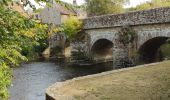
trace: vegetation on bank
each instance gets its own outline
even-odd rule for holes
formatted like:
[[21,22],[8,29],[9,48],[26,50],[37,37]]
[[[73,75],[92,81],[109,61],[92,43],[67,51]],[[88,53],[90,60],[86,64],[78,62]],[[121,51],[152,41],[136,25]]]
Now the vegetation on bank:
[[82,25],[82,23],[77,17],[71,16],[67,19],[66,19],[61,27],[62,28],[62,32],[66,34],[67,38],[71,40],[72,39],[74,38],[79,31],[81,31]]
[[161,56],[162,60],[166,59],[164,60],[170,60],[170,39],[167,39],[166,43],[165,43],[162,45],[161,46],[159,50],[159,51],[162,55]]
[[[35,21],[28,19],[24,17],[17,12],[12,10],[13,9],[6,8],[8,7],[1,2],[0,3],[1,4],[0,11],[0,98],[7,98],[8,96],[8,94],[7,89],[11,82],[11,76],[12,78],[11,69],[9,68],[13,67],[18,66],[21,62],[30,60],[36,57],[35,55],[39,55],[40,52],[46,47],[46,43],[45,41],[47,37],[45,30],[46,30],[46,26],[35,22]],[[6,4],[5,1],[4,4]]]
[[55,27],[51,29],[46,25],[41,25],[43,24],[38,23],[32,19],[28,19],[24,17],[19,13],[8,8],[7,5],[9,2],[5,0],[4,2],[0,2],[1,7],[0,8],[0,52],[0,99],[4,98],[8,98],[8,87],[11,83],[12,73],[10,68],[12,67],[19,66],[20,62],[26,61],[33,60],[40,56],[44,49],[47,48],[48,44],[47,43],[47,39],[50,34],[51,33],[62,32],[66,34],[66,35],[69,39],[73,38],[78,31],[80,31],[81,26],[81,22],[75,17],[71,16],[64,22],[62,26],[55,28],[57,27]]
[[72,40],[76,35],[80,30],[81,32],[82,27],[82,23],[77,17],[73,16],[69,16],[60,26],[51,26],[51,28],[49,34],[50,35],[57,33],[61,33],[66,34],[64,35],[68,38],[66,39]]
[[[77,33],[81,30],[82,22],[80,21],[75,17],[71,16],[59,27],[55,27],[52,29],[48,30],[48,32],[46,31],[48,26],[38,23],[31,19],[28,19],[24,17],[17,12],[12,10],[12,9],[7,8],[7,4],[12,0],[1,0],[0,3],[0,99],[3,98],[7,98],[8,94],[7,89],[11,82],[12,73],[10,68],[13,67],[18,66],[21,62],[31,60],[36,58],[40,56],[42,51],[48,46],[47,43],[47,39],[50,34],[48,33],[53,33],[60,32],[65,33],[68,39],[71,40],[74,38]],[[128,0],[86,0],[86,5],[82,7],[85,7],[89,16],[101,15],[104,14],[117,13],[124,12],[123,5],[128,3],[130,1]],[[129,11],[136,10],[141,10],[145,9],[158,7],[167,6],[170,4],[170,0],[151,0],[151,2],[148,2],[140,5],[135,8],[126,9]],[[168,50],[170,49],[169,44],[165,45],[163,45],[162,48],[168,48],[163,52],[165,52],[169,54]],[[64,4],[58,0],[56,0],[64,5],[70,10],[70,6],[66,4]],[[25,4],[28,4],[30,0],[24,0],[28,2]],[[38,1],[47,1],[45,0],[35,0]]]
[[67,96],[71,96],[75,98],[75,100],[169,100],[170,98],[170,69],[169,64],[170,66],[170,61],[166,61],[161,63],[138,68],[133,68],[128,70],[124,70],[116,72],[109,74],[93,77],[85,78],[78,79],[74,81],[68,81],[69,83],[62,86],[58,88],[53,87],[52,92],[56,94],[55,98],[59,92],[60,98],[62,94],[63,95],[67,97]]
[[[60,26],[54,26],[56,25],[51,26],[51,28],[49,34],[50,38],[52,38],[56,36],[60,36],[63,37],[64,35],[64,38],[61,38],[64,40],[61,40],[64,44],[57,47],[51,47],[50,50],[50,54],[54,57],[60,56],[63,55],[63,51],[65,48],[69,47],[72,42],[77,39],[76,37],[79,32],[80,34],[80,32],[82,28],[82,23],[77,17],[73,16],[69,16]],[[65,55],[65,57],[67,56],[69,55]],[[64,49],[63,48],[64,46]]]

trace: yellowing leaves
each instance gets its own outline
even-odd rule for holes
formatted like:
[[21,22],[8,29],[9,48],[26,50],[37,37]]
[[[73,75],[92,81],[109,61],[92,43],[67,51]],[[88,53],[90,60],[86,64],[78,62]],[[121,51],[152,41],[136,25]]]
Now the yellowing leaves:
[[32,54],[31,57],[32,59],[35,54],[34,55],[34,51],[39,51],[34,48],[40,45],[39,41],[42,40],[46,39],[46,36],[45,31],[47,26],[46,25],[42,25],[24,17],[17,12],[10,10],[3,6],[0,6],[0,100],[8,97],[8,87],[11,82],[10,83],[11,79],[10,67],[14,67],[19,65],[22,61],[26,61],[29,59],[25,58]]
[[76,17],[72,16],[69,17],[69,18],[65,20],[62,26],[63,30],[62,30],[66,35],[66,37],[67,35],[69,39],[70,37],[70,39],[74,37],[81,29],[82,25],[82,22],[77,19]]
[[34,29],[31,29],[27,30],[22,30],[18,33],[21,35],[25,35],[23,36],[30,37],[31,38],[35,36],[34,32],[33,34]]

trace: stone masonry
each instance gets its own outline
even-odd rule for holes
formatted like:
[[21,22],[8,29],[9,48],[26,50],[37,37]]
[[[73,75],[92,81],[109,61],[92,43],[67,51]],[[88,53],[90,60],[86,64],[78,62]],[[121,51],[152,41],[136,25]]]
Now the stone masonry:
[[[119,31],[125,26],[127,26],[131,28],[135,31],[137,35],[137,39],[136,44],[137,46],[134,51],[137,52],[138,52],[142,45],[143,45],[148,41],[155,38],[164,37],[170,37],[170,7],[166,7],[162,8],[159,8],[141,11],[132,12],[120,14],[113,14],[98,16],[83,19],[83,29],[86,35],[86,49],[85,51],[88,58],[92,58],[93,54],[92,53],[92,48],[95,44],[95,43],[101,41],[99,40],[105,39],[112,42],[113,44],[113,49],[112,47],[113,53],[112,55],[117,55],[114,53],[119,53],[117,50],[120,49],[117,42],[116,44],[116,42],[118,39]],[[115,57],[120,57],[120,54],[119,55],[119,56],[113,56],[113,60],[118,58]],[[127,53],[121,53],[122,54],[121,58]]]

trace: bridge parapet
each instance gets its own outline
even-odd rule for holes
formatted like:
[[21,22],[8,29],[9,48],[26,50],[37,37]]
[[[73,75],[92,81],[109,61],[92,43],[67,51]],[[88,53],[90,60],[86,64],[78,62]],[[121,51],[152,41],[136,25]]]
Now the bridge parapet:
[[147,10],[131,12],[127,13],[119,14],[112,14],[100,16],[91,17],[89,18],[83,19],[84,27],[82,28],[87,29],[94,29],[101,28],[118,27],[128,25],[132,25],[130,26],[137,25],[154,24],[165,23],[169,23],[170,21],[170,7],[166,7],[162,8],[159,8]]

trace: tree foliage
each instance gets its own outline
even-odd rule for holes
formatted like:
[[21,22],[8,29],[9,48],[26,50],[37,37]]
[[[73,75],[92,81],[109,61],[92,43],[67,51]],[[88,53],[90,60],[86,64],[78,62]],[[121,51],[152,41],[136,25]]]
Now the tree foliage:
[[40,40],[44,40],[46,38],[45,33],[46,26],[36,23],[33,21],[24,17],[19,13],[8,8],[4,5],[0,7],[0,99],[3,98],[7,98],[8,96],[8,94],[7,89],[11,82],[11,72],[10,67],[14,67],[19,65],[22,61],[26,61],[28,60],[27,58],[30,54],[30,52],[35,51],[35,47],[39,46],[41,45]]
[[67,19],[66,19],[61,27],[61,31],[66,34],[66,36],[70,39],[72,39],[76,34],[77,33],[81,30],[82,22],[77,19],[76,17],[72,16],[71,16]]
[[129,0],[86,0],[87,4],[86,2],[87,7],[86,7],[88,15],[91,16],[101,15],[106,14],[119,13],[123,12],[124,8],[123,10],[123,5],[129,2]]
[[[28,19],[24,17],[19,13],[8,8],[7,6],[11,0],[1,0],[0,3],[1,7],[0,8],[0,99],[8,98],[8,87],[11,83],[12,74],[11,71],[10,67],[14,67],[19,65],[22,61],[28,61],[30,57],[32,59],[36,55],[37,55],[44,50],[47,46],[46,40],[48,37],[48,35],[46,31],[47,30],[47,26],[46,25],[42,25],[30,19]],[[61,30],[66,33],[68,37],[73,37],[76,32],[79,31],[81,24],[76,18],[70,17],[69,20],[66,20],[62,27],[60,27]]]
[[129,8],[128,11],[142,10],[150,9],[154,8],[165,7],[170,6],[170,0],[152,0],[147,2],[146,2],[142,4],[138,5],[135,7]]
[[168,43],[163,44],[160,48],[160,50],[162,54],[162,60],[169,60],[170,58],[170,51],[169,53],[170,48],[170,44]]

